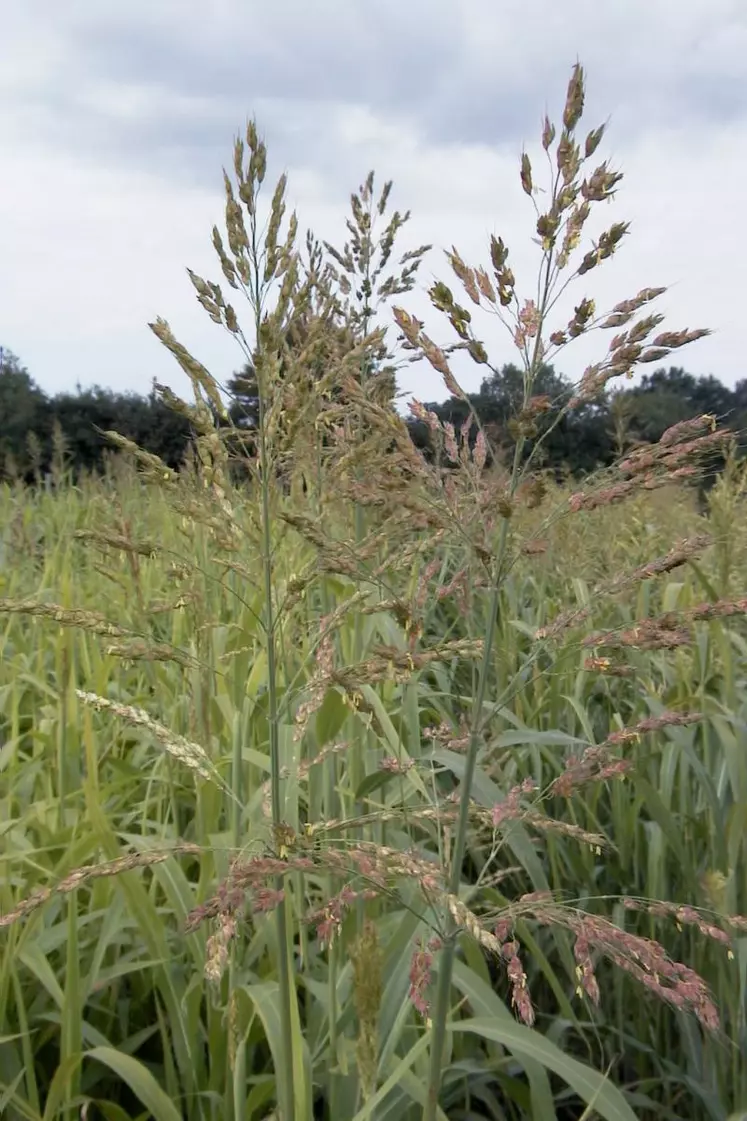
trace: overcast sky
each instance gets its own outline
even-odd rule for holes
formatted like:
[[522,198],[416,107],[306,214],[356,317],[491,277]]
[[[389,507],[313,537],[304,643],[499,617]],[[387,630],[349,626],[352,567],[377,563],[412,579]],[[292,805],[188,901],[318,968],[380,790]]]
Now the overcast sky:
[[[742,362],[747,240],[744,201],[747,170],[747,2],[741,0],[387,0],[75,0],[3,0],[0,21],[0,345],[15,351],[42,389],[52,392],[95,384],[146,393],[154,376],[184,392],[180,368],[146,327],[158,314],[221,382],[242,363],[235,344],[200,309],[185,270],[222,281],[210,240],[213,223],[223,226],[222,168],[232,162],[233,137],[255,115],[269,149],[268,194],[281,170],[289,174],[289,204],[297,209],[300,225],[341,246],[350,193],[374,167],[380,181],[394,179],[393,205],[414,214],[400,248],[433,242],[420,276],[423,288],[436,277],[452,280],[442,252],[454,244],[471,264],[487,263],[491,232],[507,241],[521,297],[534,292],[537,262],[531,204],[521,191],[517,168],[523,145],[536,157],[544,111],[558,121],[571,68],[578,57],[588,73],[584,131],[609,118],[608,133],[597,154],[626,173],[616,200],[602,207],[597,231],[617,220],[631,220],[631,235],[617,258],[573,287],[568,311],[587,293],[604,305],[632,295],[647,284],[672,286],[659,302],[669,329],[709,325],[716,334],[682,351],[678,361],[694,374],[713,374],[730,385],[747,374]],[[437,374],[423,365],[403,371],[399,389],[429,401],[446,396]],[[608,338],[597,335],[566,350],[555,366],[576,378],[587,362],[603,356]],[[421,293],[401,300],[442,344],[455,338]],[[511,341],[478,315],[475,322],[497,364],[513,360]],[[469,363],[464,386],[478,389],[481,370]]]

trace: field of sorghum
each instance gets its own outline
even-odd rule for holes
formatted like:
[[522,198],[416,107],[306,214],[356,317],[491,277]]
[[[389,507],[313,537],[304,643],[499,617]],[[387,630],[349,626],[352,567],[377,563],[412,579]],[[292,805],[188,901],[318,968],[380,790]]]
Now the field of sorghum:
[[[3,915],[41,891],[34,910],[2,932],[0,1078],[7,1117],[72,1116],[81,1100],[99,1101],[103,1117],[222,1118],[246,1096],[244,1117],[265,1116],[273,1095],[273,1057],[278,1056],[277,953],[270,888],[255,889],[252,916],[239,924],[222,983],[204,977],[215,934],[210,922],[184,927],[227,875],[233,855],[258,858],[278,850],[262,812],[268,776],[267,665],[256,623],[260,597],[211,553],[209,526],[182,526],[166,503],[123,470],[115,480],[47,493],[2,492],[3,602],[37,603],[32,612],[4,614],[0,684]],[[474,1116],[554,1116],[577,1116],[562,1079],[569,1055],[625,1087],[637,1116],[725,1117],[747,1094],[745,1047],[746,936],[724,946],[696,927],[747,910],[745,705],[747,648],[741,618],[714,618],[695,623],[691,641],[668,649],[626,648],[629,678],[588,668],[583,636],[736,597],[747,551],[747,525],[731,479],[713,493],[711,520],[700,519],[688,499],[655,492],[557,524],[541,554],[524,558],[506,579],[500,598],[493,698],[519,669],[521,685],[495,716],[481,759],[474,801],[489,812],[512,789],[551,791],[569,755],[643,720],[697,709],[703,720],[625,739],[610,758],[631,764],[624,778],[580,774],[572,798],[553,795],[542,806],[559,827],[537,830],[515,815],[471,853],[473,880],[484,874],[480,908],[498,912],[527,891],[549,891],[589,916],[607,915],[625,929],[660,939],[671,957],[695,968],[710,985],[722,1028],[709,1033],[591,950],[601,995],[599,1007],[578,996],[572,938],[525,918],[516,924],[535,1026],[518,1027],[511,1012],[511,980],[476,943],[466,945],[454,977],[463,1023],[494,1024],[498,1036],[455,1032],[445,1070],[445,1109],[453,1117],[471,1101]],[[361,1086],[390,1087],[376,1116],[404,1116],[425,1077],[423,994],[412,991],[429,937],[420,914],[417,853],[432,850],[448,863],[449,827],[424,811],[446,805],[464,755],[457,728],[473,684],[471,667],[457,655],[409,675],[393,669],[409,638],[391,610],[382,607],[361,621],[352,613],[340,621],[338,668],[351,664],[357,629],[365,650],[390,648],[392,673],[350,671],[361,699],[353,712],[344,705],[351,686],[331,685],[302,744],[295,738],[292,711],[280,721],[281,759],[290,776],[282,813],[295,835],[307,821],[317,826],[309,852],[347,853],[360,839],[414,860],[391,868],[385,897],[354,903],[332,942],[324,901],[348,880],[360,893],[367,877],[323,862],[292,874],[293,973],[297,984],[309,1091],[354,1114]],[[598,603],[592,589],[666,551],[667,541],[712,536],[700,557]],[[318,642],[318,611],[302,598],[285,627],[279,676],[281,702]],[[476,594],[456,613],[431,590],[422,607],[423,632],[469,644],[482,632],[484,605]],[[591,611],[539,661],[521,671],[533,633],[554,618],[570,602]],[[276,556],[282,583],[305,566],[304,545],[282,539]],[[689,904],[685,917],[626,909],[622,897]],[[352,593],[340,576],[327,575],[318,590],[332,610]],[[179,735],[203,745],[219,779],[206,781]],[[357,816],[365,823],[354,831],[327,828],[331,818]],[[610,842],[598,848],[574,837],[575,829],[601,834]],[[143,710],[169,730],[165,737],[134,719]],[[84,703],[77,689],[107,699],[109,712]],[[154,856],[181,844],[190,847],[157,864]],[[337,1066],[329,1056],[333,1016]],[[371,923],[359,924],[356,903]]]
[[[452,268],[471,300],[511,317],[525,368],[524,400],[511,430],[514,452],[505,466],[475,417],[458,433],[415,403],[434,440],[430,458],[417,451],[368,362],[381,337],[370,329],[372,179],[354,201],[351,246],[335,258],[343,271],[364,270],[357,345],[337,355],[324,329],[330,274],[300,273],[292,226],[279,244],[284,182],[273,196],[263,249],[256,212],[267,157],[252,125],[235,156],[239,200],[227,180],[227,245],[213,237],[226,281],[247,296],[255,319],[249,344],[219,287],[192,275],[201,304],[239,340],[257,375],[259,414],[241,483],[230,462],[245,434],[215,424],[223,406],[215,383],[159,319],[152,327],[192,379],[196,403],[185,408],[196,431],[196,458],[180,474],[123,440],[106,478],[69,480],[61,467],[48,487],[2,483],[0,509],[0,1111],[3,1118],[186,1121],[441,1118],[727,1119],[747,1110],[747,650],[743,580],[747,547],[743,469],[731,459],[702,517],[686,488],[694,457],[725,439],[709,415],[673,427],[653,446],[628,448],[618,468],[564,489],[531,457],[552,404],[532,392],[554,288],[575,249],[591,203],[606,199],[619,178],[602,165],[581,185],[576,177],[604,131],[574,140],[584,101],[580,67],[569,84],[548,211],[536,223],[542,246],[540,300],[518,303],[503,241],[491,240],[492,277],[450,254]],[[586,371],[573,401],[585,400],[637,364],[702,336],[703,331],[666,332],[645,344],[660,318],[651,315],[612,340],[606,361]],[[443,283],[430,293],[478,365],[488,360],[466,312]],[[448,355],[399,307],[394,316],[405,338],[460,393]],[[613,253],[626,230],[616,223],[575,271],[580,278]],[[314,313],[304,351],[289,354],[281,340],[289,319]],[[600,327],[626,324],[661,291],[644,288]],[[581,301],[566,329],[571,339],[596,323],[592,301]],[[326,345],[323,377],[306,377],[315,341]],[[380,283],[385,296],[408,292],[413,274]],[[533,196],[532,167],[524,156],[521,182]],[[566,345],[566,331],[552,332],[547,346]]]

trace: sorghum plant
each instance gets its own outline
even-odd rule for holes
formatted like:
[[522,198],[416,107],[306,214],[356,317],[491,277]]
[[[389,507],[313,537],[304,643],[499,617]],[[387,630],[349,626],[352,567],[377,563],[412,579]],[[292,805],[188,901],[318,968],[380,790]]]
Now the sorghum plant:
[[[431,431],[429,455],[418,452],[393,405],[384,330],[373,328],[377,302],[410,291],[425,246],[401,257],[398,271],[386,274],[396,234],[408,216],[394,215],[376,248],[373,221],[386,210],[390,183],[375,205],[372,175],[352,200],[351,242],[341,252],[308,238],[308,265],[297,250],[295,214],[283,236],[285,177],[273,192],[264,238],[258,214],[268,155],[253,123],[235,149],[235,185],[226,173],[226,240],[214,229],[213,241],[227,285],[247,299],[253,320],[246,330],[219,285],[189,273],[200,303],[235,338],[256,375],[259,408],[256,431],[231,426],[218,381],[180,345],[163,319],[151,327],[192,380],[194,405],[159,387],[162,397],[189,417],[196,433],[194,470],[180,475],[121,437],[111,434],[184,520],[185,550],[169,557],[180,594],[169,606],[192,620],[190,649],[63,605],[5,600],[2,610],[47,617],[107,637],[107,653],[131,661],[175,660],[188,676],[190,733],[173,731],[141,709],[79,689],[80,703],[139,726],[221,797],[220,824],[232,837],[227,871],[206,887],[185,920],[189,935],[211,923],[205,946],[205,974],[214,986],[228,985],[228,1031],[239,1016],[237,995],[248,931],[261,931],[273,954],[279,1033],[268,1032],[275,1072],[277,1109],[283,1120],[311,1118],[313,1090],[324,1085],[329,1117],[370,1117],[393,1087],[385,1017],[396,1048],[405,1030],[422,1035],[399,1059],[402,1107],[414,1100],[435,1121],[447,1082],[449,1042],[461,1027],[453,1005],[458,949],[488,956],[526,1033],[538,1016],[528,970],[535,932],[565,939],[571,997],[599,1002],[598,969],[603,958],[712,1032],[719,1014],[703,980],[653,940],[531,883],[538,852],[550,836],[600,852],[615,840],[575,822],[570,808],[579,789],[623,779],[632,771],[626,744],[702,721],[709,713],[685,705],[581,738],[556,730],[569,752],[553,782],[510,781],[511,712],[534,677],[550,672],[559,641],[604,679],[636,680],[626,655],[681,649],[709,619],[746,612],[747,599],[723,599],[637,621],[628,627],[589,630],[600,603],[696,559],[711,543],[705,535],[681,540],[667,553],[598,583],[589,602],[536,621],[510,655],[499,644],[506,590],[516,565],[539,557],[556,526],[696,474],[698,456],[729,439],[710,416],[675,425],[652,447],[632,449],[613,471],[598,474],[559,507],[539,467],[543,441],[565,414],[604,392],[608,383],[709,333],[703,330],[659,331],[662,318],[647,309],[664,288],[646,288],[602,314],[585,295],[567,323],[556,323],[558,302],[571,281],[586,276],[618,251],[628,225],[614,222],[586,251],[579,248],[592,209],[613,196],[622,177],[604,162],[584,172],[603,139],[603,127],[577,137],[584,103],[584,72],[573,68],[559,133],[547,119],[541,133],[551,181],[542,208],[529,155],[521,156],[521,185],[535,208],[541,258],[536,297],[521,300],[503,239],[490,239],[490,268],[468,265],[454,248],[446,257],[469,302],[504,325],[523,363],[523,400],[506,433],[487,433],[453,371],[461,354],[497,375],[468,310],[442,281],[429,290],[433,307],[447,317],[459,342],[440,347],[404,308],[393,312],[406,349],[429,362],[470,412],[460,432],[415,401],[411,410]],[[557,403],[534,392],[539,368],[582,334],[615,329],[606,357],[585,371],[569,399]],[[263,748],[248,760],[239,733],[226,754],[213,731],[213,694],[228,679],[237,698],[257,671],[264,686],[251,713]],[[186,837],[170,852],[137,852],[79,870],[2,916],[2,926],[28,915],[55,894],[175,855],[211,855]],[[619,1091],[548,1044],[540,1055],[605,1117],[634,1116]],[[691,905],[630,898],[626,913],[668,916],[729,947],[744,918],[706,915]],[[235,642],[217,658],[210,607],[218,566],[220,592],[232,596],[244,621]],[[407,936],[407,969],[385,981],[382,955],[394,915]],[[135,540],[121,529],[86,537],[135,559],[159,553],[160,543]],[[309,964],[327,961],[326,1021],[315,1034],[314,1070],[308,1037],[319,1021]],[[228,467],[238,448],[246,457],[251,509],[242,517]],[[462,1025],[521,1052],[521,1033],[501,1037],[479,1017]],[[241,1046],[232,1034],[231,1070],[242,1072]],[[343,1068],[351,1055],[359,1073],[353,1090]],[[234,1115],[243,1116],[241,1079],[235,1079]],[[349,330],[349,346],[333,340],[330,324]],[[309,973],[303,994],[295,970]],[[294,327],[305,342],[292,349]]]

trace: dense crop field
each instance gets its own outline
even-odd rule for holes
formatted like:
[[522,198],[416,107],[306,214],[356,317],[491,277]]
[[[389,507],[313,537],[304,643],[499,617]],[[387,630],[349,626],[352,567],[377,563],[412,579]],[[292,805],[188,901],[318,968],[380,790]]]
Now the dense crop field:
[[[228,571],[205,526],[186,523],[124,467],[111,479],[48,492],[5,488],[0,496],[3,602],[37,603],[37,613],[3,615],[0,699],[3,914],[42,891],[54,893],[2,934],[0,966],[0,1084],[5,1117],[76,1116],[80,1101],[91,1100],[105,1117],[265,1117],[273,1099],[273,1057],[278,1055],[277,946],[272,917],[259,913],[241,923],[222,983],[205,979],[211,923],[184,932],[187,915],[212,896],[235,851],[256,856],[276,848],[262,810],[268,773],[267,665],[254,614],[262,612],[250,554],[241,557],[247,572]],[[604,835],[611,844],[598,850],[559,830],[533,835],[519,818],[503,836],[484,892],[492,908],[527,891],[557,891],[567,901],[661,940],[672,958],[696,968],[711,986],[723,1026],[713,1035],[651,995],[621,971],[599,963],[600,1007],[577,997],[570,938],[521,923],[522,957],[537,1018],[531,1032],[511,1015],[506,978],[475,943],[466,942],[454,981],[481,1030],[453,1034],[446,1083],[448,1115],[577,1116],[562,1064],[572,1055],[625,1088],[638,1116],[722,1117],[747,1100],[745,1009],[747,938],[735,939],[734,955],[687,923],[624,911],[622,896],[689,904],[729,915],[747,911],[746,648],[741,617],[698,622],[692,644],[672,650],[632,651],[630,678],[613,678],[586,669],[580,636],[737,595],[747,548],[747,525],[733,480],[716,488],[710,521],[698,516],[686,494],[659,492],[556,525],[541,555],[523,558],[502,589],[493,681],[497,691],[520,667],[531,634],[570,604],[591,605],[592,615],[530,668],[491,726],[475,798],[488,807],[528,777],[544,792],[561,772],[571,745],[601,742],[612,730],[667,711],[700,710],[702,722],[639,736],[623,745],[630,773],[581,787],[572,799],[551,798],[546,811],[561,823]],[[290,827],[368,812],[372,821],[356,833],[402,853],[419,850],[431,827],[416,817],[460,771],[456,746],[439,752],[425,729],[456,720],[473,680],[465,659],[454,657],[431,668],[361,686],[358,710],[344,707],[342,685],[330,689],[302,743],[294,734],[291,712],[280,722],[281,758],[290,775],[282,815]],[[319,872],[293,873],[292,942],[309,1091],[353,1115],[368,1056],[358,1037],[371,956],[381,972],[370,996],[376,1035],[374,1084],[382,1091],[377,1116],[404,1116],[424,1077],[424,1023],[409,995],[411,961],[423,923],[406,875],[395,898],[357,901],[373,921],[368,943],[353,906],[331,946],[305,913],[320,905]],[[589,592],[613,572],[631,570],[678,539],[706,532],[715,539],[698,560],[597,603]],[[280,694],[308,672],[319,605],[300,598],[283,625]],[[391,609],[347,614],[338,631],[340,665],[350,664],[354,641],[406,651],[408,638]],[[450,613],[435,597],[436,574],[424,604],[423,630],[453,640],[471,640],[483,627],[479,593],[463,613]],[[204,748],[217,776],[208,782],[148,730],[118,716],[116,706],[132,706]],[[194,847],[159,863],[59,886],[76,868],[152,855],[184,842]],[[304,542],[285,532],[275,544],[279,583],[305,567]],[[353,591],[342,577],[328,575],[317,589],[329,615]],[[236,493],[233,513],[251,537],[252,501]],[[107,699],[114,711],[100,713],[80,699],[76,689]],[[385,758],[417,763],[398,775],[377,769]],[[317,836],[351,844],[344,828]],[[117,624],[124,636],[103,634],[102,618]],[[493,842],[472,855],[477,874]],[[179,653],[181,664],[158,653],[157,642]],[[338,1062],[329,1060],[332,1033]]]
[[[351,201],[350,241],[341,252],[308,239],[308,263],[295,248],[296,216],[284,226],[284,176],[258,218],[267,152],[252,122],[234,149],[235,188],[226,174],[226,238],[212,234],[223,276],[250,307],[245,328],[219,285],[189,273],[201,306],[235,338],[247,361],[231,414],[216,381],[160,319],[150,326],[192,381],[192,404],[159,386],[161,399],[189,420],[191,456],[179,472],[116,432],[106,436],[122,453],[101,477],[71,476],[59,438],[50,478],[0,483],[0,1116],[11,1121],[262,1121],[681,1119],[724,1121],[747,1117],[747,689],[745,464],[734,436],[711,412],[670,418],[654,438],[633,439],[619,413],[616,462],[563,487],[545,455],[552,427],[594,410],[608,383],[709,334],[701,328],[656,332],[664,318],[648,307],[665,289],[645,288],[602,314],[585,295],[563,323],[556,300],[615,253],[628,227],[616,221],[567,272],[593,204],[609,201],[621,177],[604,162],[582,174],[605,129],[574,139],[584,104],[583,69],[573,67],[559,133],[546,118],[541,135],[551,184],[540,192],[525,152],[519,178],[535,209],[539,273],[535,298],[519,299],[504,240],[490,238],[491,272],[446,254],[470,305],[503,321],[521,361],[511,415],[485,426],[454,374],[457,349],[501,380],[467,309],[440,280],[428,294],[460,341],[442,349],[403,307],[392,308],[402,346],[436,370],[463,413],[456,425],[412,401],[426,443],[417,446],[393,403],[394,369],[372,307],[410,292],[425,246],[391,263],[392,244],[406,218],[396,212],[376,241],[391,184],[375,200],[373,172]],[[555,397],[539,389],[546,362],[581,334],[615,329],[606,356]],[[704,515],[692,497],[717,464],[721,472]]]

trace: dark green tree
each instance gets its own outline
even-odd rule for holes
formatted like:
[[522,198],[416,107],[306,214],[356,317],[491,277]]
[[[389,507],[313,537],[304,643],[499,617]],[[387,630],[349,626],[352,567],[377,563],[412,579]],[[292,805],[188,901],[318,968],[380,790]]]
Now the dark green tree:
[[41,448],[42,464],[48,451],[51,434],[51,421],[48,398],[35,383],[16,355],[7,348],[0,348],[0,479],[7,472],[14,469],[24,476],[31,467],[31,458],[29,454],[29,435],[33,433]]
[[[614,443],[609,431],[608,405],[605,400],[580,405],[551,423],[549,419],[555,407],[569,401],[573,393],[573,385],[550,365],[542,365],[537,374],[533,395],[537,408],[532,418],[533,441],[541,440],[542,446],[539,462],[559,478],[569,472],[579,474],[610,463],[614,455]],[[517,419],[520,413],[524,395],[522,370],[514,364],[507,364],[483,380],[479,393],[468,396],[467,400],[453,396],[443,403],[426,405],[443,422],[450,422],[457,429],[468,419],[471,405],[479,417],[499,457],[504,461],[510,459],[515,445]],[[410,428],[417,446],[426,447],[429,441],[423,422],[413,421]],[[531,445],[525,450],[528,456]]]
[[648,442],[657,441],[666,429],[673,424],[707,412],[724,420],[734,407],[734,393],[713,376],[696,377],[679,367],[671,367],[667,370],[661,368],[644,377],[639,385],[628,390],[627,395],[632,404],[630,419],[632,431],[638,439]]
[[112,446],[104,433],[113,430],[134,441],[146,450],[158,455],[171,467],[178,468],[184,460],[191,437],[191,430],[187,420],[172,410],[152,392],[148,398],[132,393],[121,393],[95,386],[89,389],[55,395],[51,403],[51,410],[64,435],[73,471],[100,471]]
[[[738,442],[744,443],[745,413],[739,407],[739,396],[712,375],[696,377],[679,367],[659,368],[643,378],[641,384],[628,391],[631,408],[631,432],[641,442],[657,442],[665,430],[673,424],[704,414],[710,414],[735,432]],[[697,485],[701,504],[716,481],[726,462],[724,453],[716,450],[701,460]]]

